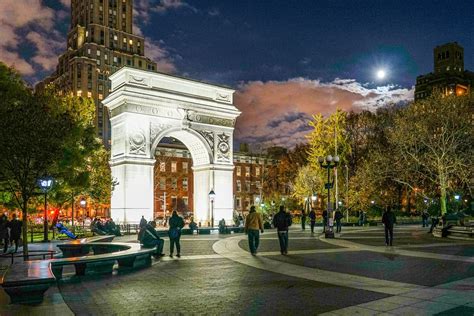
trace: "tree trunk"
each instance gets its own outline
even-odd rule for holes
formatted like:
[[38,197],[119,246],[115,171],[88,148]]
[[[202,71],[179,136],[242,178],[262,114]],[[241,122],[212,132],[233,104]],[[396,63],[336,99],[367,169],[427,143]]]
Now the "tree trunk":
[[28,230],[27,211],[27,207],[28,203],[26,199],[23,200],[22,211],[22,226],[23,250],[23,254],[24,260],[27,260],[28,256]]
[[442,185],[440,190],[441,190],[440,202],[441,210],[441,215],[443,215],[447,212],[447,208],[446,201],[447,195],[446,188]]

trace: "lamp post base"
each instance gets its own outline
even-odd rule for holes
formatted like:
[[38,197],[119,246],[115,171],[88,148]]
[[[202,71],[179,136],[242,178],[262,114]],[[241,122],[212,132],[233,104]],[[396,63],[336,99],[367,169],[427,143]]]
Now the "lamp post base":
[[330,232],[325,232],[325,238],[335,238],[334,232],[332,231]]

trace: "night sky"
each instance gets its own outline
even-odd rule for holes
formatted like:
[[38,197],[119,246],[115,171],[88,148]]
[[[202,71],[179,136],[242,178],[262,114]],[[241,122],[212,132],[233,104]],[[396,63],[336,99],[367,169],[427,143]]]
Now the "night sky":
[[[145,36],[148,41],[146,55],[157,61],[161,71],[230,86],[236,89],[235,104],[243,112],[236,128],[236,140],[254,143],[255,147],[273,145],[291,146],[304,140],[308,129],[307,121],[316,113],[330,114],[338,107],[347,110],[374,109],[387,103],[407,102],[413,98],[413,86],[417,75],[432,71],[432,49],[437,45],[456,41],[465,48],[465,69],[474,70],[474,1],[408,1],[358,0],[226,1],[135,0],[135,30]],[[54,71],[58,54],[64,51],[66,33],[69,27],[69,0],[0,0],[0,28],[2,39],[0,46],[0,61],[15,65],[32,85]],[[388,76],[383,80],[377,80],[375,74],[378,69],[384,69]]]

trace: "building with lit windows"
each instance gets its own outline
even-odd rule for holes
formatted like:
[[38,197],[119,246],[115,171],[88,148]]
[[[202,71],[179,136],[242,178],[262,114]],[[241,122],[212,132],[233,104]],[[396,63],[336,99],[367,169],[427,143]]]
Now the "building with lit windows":
[[[173,210],[177,210],[186,217],[193,216],[193,181],[192,158],[187,148],[178,141],[174,139],[170,139],[169,144],[161,143],[156,151],[156,161],[154,171],[155,178],[154,181],[155,188],[154,192],[154,212],[155,218],[161,219],[170,215]],[[248,212],[251,205],[258,204],[263,198],[262,192],[265,172],[278,164],[278,160],[267,156],[251,154],[248,152],[234,152],[233,158],[234,166],[233,186],[234,204],[234,210],[240,213],[244,214]]]
[[71,23],[67,38],[67,50],[61,55],[55,72],[50,76],[37,85],[37,89],[41,89],[49,84],[53,84],[59,89],[60,93],[70,93],[74,95],[91,98],[96,102],[96,115],[95,120],[98,136],[103,139],[104,144],[108,145],[110,138],[110,131],[108,114],[101,102],[109,93],[110,85],[108,77],[123,66],[127,66],[147,70],[156,71],[156,63],[145,57],[145,42],[143,37],[133,34],[133,0],[71,0]]
[[455,94],[460,96],[461,95],[469,94],[474,84],[474,72],[469,71],[464,69],[464,49],[456,42],[435,47],[433,51],[434,67],[434,72],[424,75],[417,76],[415,90],[415,101],[426,98],[432,94],[433,90],[437,90],[447,95]]

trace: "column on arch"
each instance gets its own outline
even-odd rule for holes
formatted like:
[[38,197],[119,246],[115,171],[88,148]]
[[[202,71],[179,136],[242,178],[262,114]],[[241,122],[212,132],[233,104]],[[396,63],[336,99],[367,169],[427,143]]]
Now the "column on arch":
[[118,223],[139,223],[142,216],[148,221],[153,220],[154,179],[154,169],[155,159],[145,158],[131,158],[130,157],[120,160],[112,160],[111,164],[112,178],[118,182],[112,193],[111,210],[111,218]]

